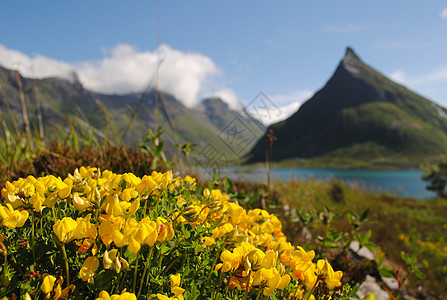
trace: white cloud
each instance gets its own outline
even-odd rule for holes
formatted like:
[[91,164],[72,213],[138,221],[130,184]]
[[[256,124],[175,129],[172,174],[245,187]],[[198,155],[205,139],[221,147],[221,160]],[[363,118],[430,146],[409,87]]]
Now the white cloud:
[[447,19],[447,7],[443,8],[443,9],[440,14],[440,17],[444,19]]
[[[157,51],[151,52],[141,52],[129,45],[125,44],[120,44],[110,50],[110,55],[95,63],[82,63],[77,66],[77,70],[81,81],[85,87],[94,91],[105,93],[116,93],[120,94],[132,92],[139,92],[147,88],[150,82],[152,83],[151,87],[155,87],[155,75],[157,67]],[[206,82],[210,77],[219,74],[220,71],[211,59],[199,53],[186,53],[173,49],[166,45],[161,45],[159,51],[159,56],[161,60],[159,67],[158,80],[158,85],[160,90],[170,93],[177,98],[183,101],[184,104],[190,107],[196,105],[198,101],[198,94],[205,88]]]
[[31,58],[24,54],[18,51],[6,48],[6,47],[0,44],[0,64],[6,68],[10,69],[17,70],[25,77],[37,78],[56,77],[60,77],[69,80],[73,78],[73,68],[70,64],[60,61],[51,59],[37,54],[35,57]]
[[401,70],[396,70],[396,71],[390,74],[389,77],[394,81],[401,84],[405,84],[406,85],[408,80],[407,80],[405,71]]
[[309,99],[315,92],[308,90],[303,90],[301,91],[295,91],[288,94],[279,94],[268,97],[268,98],[271,103],[267,102],[263,102],[255,107],[248,107],[249,112],[255,117],[257,117],[263,124],[267,126],[278,122],[286,119],[296,112],[303,102]]
[[[151,89],[155,87],[155,78],[158,56],[161,60],[158,76],[158,89],[171,94],[181,101],[187,106],[191,107],[197,104],[199,96],[203,91],[208,90],[207,83],[222,72],[211,59],[203,54],[192,52],[182,52],[165,45],[161,45],[158,51],[141,51],[129,44],[120,44],[114,47],[102,49],[105,57],[98,61],[89,61],[72,64],[55,60],[39,55],[30,57],[18,51],[9,49],[0,44],[0,64],[7,68],[19,70],[24,77],[41,78],[55,76],[70,80],[73,76],[73,70],[78,74],[79,79],[85,88],[97,92],[109,94],[113,93],[121,94],[144,91],[150,85]],[[236,107],[237,98],[234,92],[222,85],[217,85],[217,95],[223,95],[223,100],[228,102],[231,107]]]
[[265,125],[268,126],[272,124],[286,119],[296,112],[300,106],[302,102],[294,102],[283,106],[278,106],[277,109],[269,108],[263,109],[265,108],[257,108],[255,113],[252,114],[252,116],[264,116],[258,119]]

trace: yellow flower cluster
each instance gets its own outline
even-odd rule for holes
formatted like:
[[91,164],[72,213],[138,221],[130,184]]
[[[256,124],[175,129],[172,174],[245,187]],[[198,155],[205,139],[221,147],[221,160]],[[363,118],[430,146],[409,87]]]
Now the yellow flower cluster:
[[[51,213],[54,221],[52,229],[65,255],[65,245],[75,241],[82,266],[79,270],[78,279],[93,285],[100,270],[114,270],[117,274],[133,268],[136,277],[138,266],[130,266],[128,252],[138,256],[143,247],[150,248],[149,265],[153,249],[162,244],[177,245],[183,240],[183,234],[178,230],[179,226],[191,228],[202,227],[205,234],[199,237],[202,251],[215,251],[218,244],[220,249],[211,270],[219,276],[228,276],[227,284],[229,288],[247,292],[256,288],[266,296],[292,285],[294,293],[298,298],[307,291],[311,292],[323,281],[330,290],[341,286],[342,271],[335,272],[326,260],[313,261],[315,255],[314,251],[307,252],[302,248],[291,245],[283,234],[280,220],[274,215],[262,209],[247,210],[217,189],[205,189],[198,195],[194,177],[187,176],[182,179],[173,177],[171,172],[162,173],[154,172],[141,178],[130,173],[118,174],[89,167],[81,167],[64,179],[49,175],[37,179],[31,176],[7,183],[1,194],[7,204],[0,206],[1,226],[13,229],[24,226],[31,212],[42,214],[47,211]],[[42,281],[42,293],[48,297],[61,297],[74,290],[74,285],[68,285],[66,289],[62,289],[62,280],[48,274]],[[184,289],[180,287],[180,274],[170,275],[172,298],[157,292],[158,299],[174,299],[183,300]],[[124,291],[119,295],[111,295],[106,291],[101,291],[97,299],[136,299],[137,295]],[[57,216],[53,208],[61,203],[69,211],[75,211],[75,215]],[[179,192],[186,187],[188,192]]]
[[330,290],[341,286],[342,271],[334,272],[332,266],[325,260],[320,260],[316,263],[312,262],[315,256],[315,251],[306,252],[302,247],[295,247],[288,242],[282,231],[281,221],[274,215],[262,209],[245,210],[235,202],[229,202],[229,195],[222,195],[220,190],[211,190],[205,189],[203,194],[206,200],[189,205],[179,217],[180,221],[194,226],[201,223],[211,223],[217,226],[212,231],[212,237],[202,237],[203,247],[214,245],[216,240],[228,235],[235,246],[232,251],[226,250],[221,253],[220,258],[222,262],[216,265],[216,271],[233,273],[230,285],[244,291],[249,285],[250,289],[255,286],[262,288],[265,296],[272,294],[277,289],[283,289],[293,278],[298,284],[297,288],[303,291],[310,291],[316,287],[320,281],[324,281]]

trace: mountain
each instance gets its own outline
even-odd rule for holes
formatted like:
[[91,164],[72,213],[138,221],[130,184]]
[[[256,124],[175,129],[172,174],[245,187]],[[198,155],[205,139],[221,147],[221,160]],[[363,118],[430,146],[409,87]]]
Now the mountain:
[[[297,112],[287,119],[269,127],[277,138],[273,145],[272,156],[273,161],[290,160],[326,159],[330,160],[349,158],[373,162],[419,162],[428,157],[442,153],[447,149],[447,110],[388,78],[363,62],[351,48],[347,48],[346,54],[325,86],[301,106]],[[247,162],[264,161],[267,142],[265,134],[246,156]]]
[[[111,142],[137,146],[142,142],[148,129],[154,129],[160,125],[164,131],[162,138],[166,143],[166,149],[171,152],[175,152],[174,144],[182,144],[189,142],[197,145],[196,152],[200,153],[205,148],[211,146],[224,157],[227,162],[237,160],[250,149],[258,137],[262,135],[264,128],[258,123],[246,118],[242,113],[231,109],[225,102],[218,98],[212,98],[204,99],[198,107],[193,108],[187,107],[170,94],[151,90],[143,94],[109,95],[92,92],[84,89],[74,73],[72,82],[58,78],[32,79],[22,77],[18,72],[6,69],[0,66],[0,117],[7,125],[8,129],[13,130],[15,120],[19,129],[24,129],[28,120],[32,132],[38,132],[39,119],[41,115],[43,126],[43,131],[47,140],[64,137],[71,132],[70,125],[74,126],[80,136],[90,137],[93,133],[99,141],[105,138]],[[242,125],[251,132],[255,133],[256,138],[248,139],[239,139],[238,149],[232,144],[236,140],[235,135],[229,144],[228,131],[234,129],[234,119],[244,120]],[[27,113],[22,111],[21,90]]]

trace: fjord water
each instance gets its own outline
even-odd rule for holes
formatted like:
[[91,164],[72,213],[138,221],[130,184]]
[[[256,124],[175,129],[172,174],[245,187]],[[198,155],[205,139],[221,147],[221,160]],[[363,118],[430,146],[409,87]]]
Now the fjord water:
[[[373,192],[388,192],[398,196],[420,199],[427,199],[437,196],[433,192],[426,190],[426,182],[422,181],[423,172],[419,170],[377,170],[355,169],[328,169],[306,168],[271,168],[271,178],[273,182],[278,181],[299,180],[312,178],[316,179],[329,180],[336,178],[341,180],[348,184],[353,184],[365,190]],[[252,181],[266,182],[266,176],[265,168],[259,167],[228,167],[219,169],[219,175],[227,177],[231,179],[244,179]]]

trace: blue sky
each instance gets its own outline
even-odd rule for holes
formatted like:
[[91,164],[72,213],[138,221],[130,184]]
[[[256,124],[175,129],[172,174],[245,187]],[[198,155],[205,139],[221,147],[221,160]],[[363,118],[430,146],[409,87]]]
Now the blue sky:
[[1,9],[0,28],[0,64],[18,70],[27,77],[60,76],[70,78],[70,70],[75,70],[86,88],[106,93],[121,93],[142,90],[153,80],[157,59],[161,57],[163,61],[160,66],[160,88],[177,96],[187,105],[194,106],[202,96],[218,94],[234,106],[237,99],[243,105],[249,103],[259,92],[263,92],[288,114],[325,84],[344,55],[347,46],[351,46],[364,61],[378,70],[443,106],[447,106],[447,1],[275,1],[160,1],[160,50],[157,57],[157,1],[98,1],[3,1]]

